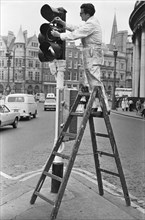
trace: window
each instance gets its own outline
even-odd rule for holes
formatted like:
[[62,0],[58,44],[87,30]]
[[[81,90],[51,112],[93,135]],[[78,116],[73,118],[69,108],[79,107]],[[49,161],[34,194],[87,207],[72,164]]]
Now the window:
[[74,69],[77,69],[78,67],[78,62],[76,61],[74,61]]
[[39,72],[36,72],[35,75],[35,81],[39,81],[40,77]]
[[29,66],[30,68],[33,67],[33,60],[29,60],[28,64],[28,68]]
[[38,47],[38,43],[34,42],[32,42],[31,46],[32,44],[32,47]]
[[4,60],[0,60],[0,67],[4,67]]
[[112,72],[110,70],[108,73],[108,78],[111,78],[112,74]]
[[68,76],[68,80],[71,80],[71,72],[68,71],[68,75],[67,73]]
[[74,54],[74,58],[78,58],[78,52],[75,51]]
[[8,97],[8,102],[24,102],[24,97],[10,97],[12,96]]
[[72,57],[72,51],[68,51],[68,57]]
[[102,77],[105,78],[106,78],[106,72],[104,71],[102,71]]
[[73,80],[77,81],[77,72],[74,72],[73,75]]
[[40,62],[36,60],[35,67],[38,68],[40,67]]
[[33,72],[29,72],[28,74],[29,80],[33,80]]
[[72,60],[69,60],[68,63],[68,67],[69,69],[72,68]]
[[121,63],[120,66],[121,69],[124,69],[124,63]]
[[3,70],[1,71],[0,72],[0,79],[3,80],[4,80],[4,74]]
[[123,74],[120,74],[120,79],[123,80]]
[[108,61],[108,66],[111,66],[112,64],[112,62]]

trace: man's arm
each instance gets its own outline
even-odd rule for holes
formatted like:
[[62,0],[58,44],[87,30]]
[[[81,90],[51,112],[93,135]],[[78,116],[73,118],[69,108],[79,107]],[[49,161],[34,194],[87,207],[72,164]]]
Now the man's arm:
[[93,34],[94,29],[94,25],[91,22],[87,22],[81,26],[78,27],[78,28],[71,32],[62,33],[56,32],[58,31],[53,31],[51,32],[53,36],[58,37],[60,37],[62,41],[63,40],[75,40],[89,36],[92,32]]

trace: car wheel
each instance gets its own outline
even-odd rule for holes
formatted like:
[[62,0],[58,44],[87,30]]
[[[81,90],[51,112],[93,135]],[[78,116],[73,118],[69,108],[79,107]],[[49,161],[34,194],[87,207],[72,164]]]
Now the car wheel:
[[37,112],[35,111],[34,115],[33,113],[33,118],[36,118]]
[[26,118],[29,120],[31,120],[31,114],[28,114],[30,115]]
[[15,118],[15,119],[12,125],[14,127],[12,128],[17,128],[18,124],[18,118]]

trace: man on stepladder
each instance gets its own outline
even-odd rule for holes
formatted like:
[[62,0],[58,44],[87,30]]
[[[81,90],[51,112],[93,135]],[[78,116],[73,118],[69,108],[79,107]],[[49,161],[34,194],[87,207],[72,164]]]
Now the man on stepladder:
[[109,106],[108,101],[103,84],[100,80],[100,66],[103,64],[104,60],[103,52],[102,47],[102,32],[99,21],[98,20],[94,15],[95,14],[95,10],[94,5],[89,3],[85,3],[80,6],[80,14],[82,21],[86,21],[80,26],[73,26],[68,24],[64,21],[62,20],[58,17],[54,18],[55,22],[60,23],[64,28],[70,32],[60,33],[57,31],[53,30],[51,33],[54,37],[58,37],[62,40],[74,40],[81,39],[81,40],[83,47],[83,62],[85,73],[85,79],[82,86],[82,91],[87,91],[88,85],[91,92],[94,86],[101,86],[104,97],[104,98],[106,105],[108,111],[110,111],[110,107]]

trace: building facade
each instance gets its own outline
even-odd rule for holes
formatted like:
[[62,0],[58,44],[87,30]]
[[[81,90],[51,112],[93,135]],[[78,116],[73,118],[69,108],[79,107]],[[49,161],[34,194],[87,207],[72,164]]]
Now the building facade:
[[133,40],[133,84],[132,82],[133,88],[133,96],[136,97],[145,97],[145,1],[137,1],[135,4],[134,9],[130,16],[129,20],[129,24],[131,29],[133,33],[132,42]]

